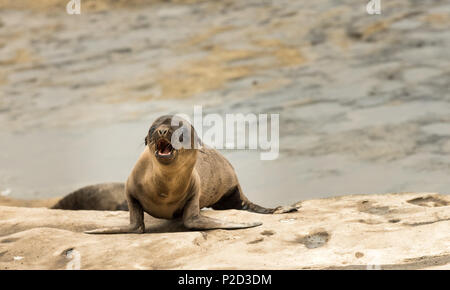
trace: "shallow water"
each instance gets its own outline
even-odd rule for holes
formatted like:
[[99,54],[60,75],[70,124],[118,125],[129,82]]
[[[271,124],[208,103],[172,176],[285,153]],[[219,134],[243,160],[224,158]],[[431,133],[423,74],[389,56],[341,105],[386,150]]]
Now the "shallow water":
[[124,181],[144,147],[143,140],[150,124],[157,116],[168,113],[193,113],[194,105],[203,105],[205,113],[280,113],[280,157],[272,161],[261,161],[257,151],[222,151],[235,167],[245,193],[256,202],[269,206],[306,199],[348,194],[411,191],[450,193],[450,30],[449,5],[442,1],[418,4],[413,1],[397,1],[393,4],[386,3],[382,15],[373,17],[358,9],[361,1],[343,1],[338,7],[332,0],[304,3],[293,1],[244,1],[205,2],[188,5],[176,4],[161,4],[134,9],[120,9],[69,16],[60,12],[1,10],[0,15],[0,120],[2,126],[0,137],[0,192],[14,198],[43,198],[63,195],[81,186],[108,181]]

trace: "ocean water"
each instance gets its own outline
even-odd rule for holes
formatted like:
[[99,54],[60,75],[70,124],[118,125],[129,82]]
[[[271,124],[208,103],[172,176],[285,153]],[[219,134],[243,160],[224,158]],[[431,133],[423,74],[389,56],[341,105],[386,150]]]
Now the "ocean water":
[[450,193],[450,32],[449,5],[442,0],[418,4],[413,1],[400,1],[384,5],[382,14],[375,17],[368,15],[360,1],[340,1],[338,5],[332,0],[307,3],[300,1],[250,1],[206,2],[191,4],[157,4],[136,9],[114,9],[71,16],[59,11],[0,10],[0,194],[14,198],[39,199],[64,195],[84,185],[113,181],[125,181],[144,146],[143,140],[150,125],[157,116],[169,113],[193,114],[194,106],[203,106],[204,113],[228,114],[233,113],[280,114],[280,156],[274,160],[261,160],[258,150],[222,150],[235,168],[244,191],[251,200],[266,206],[291,203],[301,200],[349,194],[403,192],[404,191]]

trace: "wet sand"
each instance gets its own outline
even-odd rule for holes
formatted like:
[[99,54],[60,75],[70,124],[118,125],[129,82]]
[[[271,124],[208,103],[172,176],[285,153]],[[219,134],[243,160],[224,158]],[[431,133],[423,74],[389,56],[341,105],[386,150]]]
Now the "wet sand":
[[259,151],[223,151],[237,171],[246,195],[253,201],[268,206],[308,199],[347,194],[416,191],[450,193],[450,179],[450,5],[444,1],[397,1],[383,4],[381,16],[367,15],[361,1],[303,1],[252,1],[194,1],[190,3],[156,3],[129,8],[123,5],[94,7],[79,15],[67,15],[64,7],[52,4],[53,9],[1,9],[0,14],[0,184],[0,194],[13,198],[38,199],[62,196],[84,185],[112,181],[124,181],[144,147],[143,138],[155,117],[168,113],[193,113],[193,105],[203,105],[204,113],[280,113],[280,157],[273,161],[259,161]]

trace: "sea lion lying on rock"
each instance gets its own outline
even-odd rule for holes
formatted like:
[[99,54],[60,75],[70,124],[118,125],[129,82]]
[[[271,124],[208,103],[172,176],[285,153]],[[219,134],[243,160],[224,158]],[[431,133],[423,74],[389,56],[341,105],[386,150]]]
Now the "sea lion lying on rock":
[[[236,229],[254,227],[263,224],[259,222],[239,223],[229,222],[211,218],[201,215],[200,209],[206,207],[220,210],[231,209],[241,209],[263,214],[282,213],[296,211],[295,207],[264,208],[249,201],[243,193],[234,170],[230,163],[216,150],[203,145],[189,122],[180,118],[173,120],[174,116],[167,115],[158,118],[151,126],[145,139],[146,148],[137,161],[126,183],[125,192],[130,213],[130,225],[121,227],[98,229],[85,232],[92,234],[141,233],[145,232],[144,217],[144,211],[156,218],[171,219],[181,217],[186,228],[191,229]],[[178,136],[180,142],[191,145],[176,149],[173,145],[172,135],[181,131],[186,132]]]
[[60,200],[50,208],[54,209],[77,210],[103,210],[107,211],[122,210],[128,210],[127,201],[125,197],[125,184],[117,182],[115,183],[106,183],[87,186],[79,189],[69,194]]

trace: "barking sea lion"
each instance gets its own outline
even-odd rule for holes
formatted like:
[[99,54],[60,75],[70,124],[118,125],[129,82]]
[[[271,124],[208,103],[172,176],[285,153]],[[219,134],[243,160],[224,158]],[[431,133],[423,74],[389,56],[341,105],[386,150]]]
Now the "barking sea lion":
[[92,234],[141,233],[145,232],[144,217],[144,211],[156,218],[171,219],[181,217],[186,228],[191,229],[236,229],[254,227],[263,224],[259,222],[243,223],[228,222],[201,215],[200,209],[206,207],[220,210],[229,209],[239,209],[266,214],[291,212],[297,209],[293,207],[278,207],[274,209],[262,207],[251,202],[244,196],[233,168],[229,162],[217,151],[204,145],[199,149],[174,148],[172,141],[172,136],[178,129],[189,128],[190,134],[182,134],[179,141],[187,141],[191,148],[197,148],[202,145],[192,126],[185,119],[174,126],[172,120],[174,116],[165,115],[159,118],[152,124],[145,139],[146,148],[139,158],[126,183],[125,192],[130,213],[130,226],[99,229],[85,232]]

